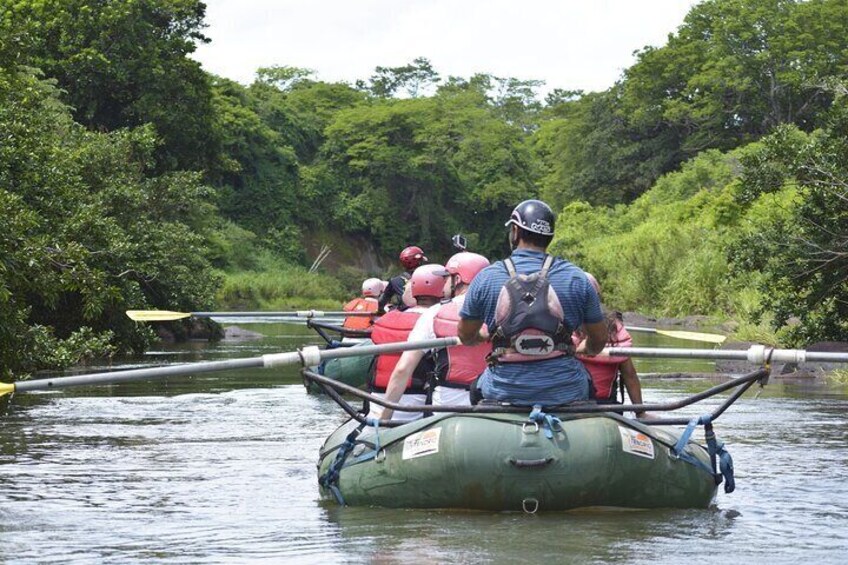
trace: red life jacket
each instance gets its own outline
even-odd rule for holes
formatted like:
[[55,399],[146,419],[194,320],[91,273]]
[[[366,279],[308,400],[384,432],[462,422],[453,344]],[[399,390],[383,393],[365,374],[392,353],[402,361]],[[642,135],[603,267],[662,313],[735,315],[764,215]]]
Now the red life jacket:
[[[577,358],[584,364],[591,377],[595,392],[595,398],[599,400],[614,400],[616,391],[614,387],[618,374],[619,366],[629,358],[622,356],[587,356],[578,354]],[[616,320],[616,334],[610,337],[606,346],[611,347],[632,347],[632,337],[620,321]],[[575,345],[579,344],[581,338],[575,334],[572,339],[576,341]]]
[[[371,338],[375,345],[407,341],[410,332],[421,314],[422,309],[415,307],[404,311],[393,310],[378,318],[373,327]],[[370,390],[374,392],[384,392],[402,353],[380,354],[376,360],[374,372],[369,383]],[[417,366],[406,386],[406,394],[412,394],[423,393],[424,387],[433,368],[432,358],[428,354]]]
[[[378,302],[375,298],[367,297],[359,297],[348,302],[342,309],[346,312],[377,312]],[[351,316],[344,319],[343,328],[351,330],[366,330],[372,327],[374,318],[363,316]]]
[[[493,351],[490,341],[472,346],[462,345],[438,350],[436,355],[435,368],[441,386],[452,388],[463,388],[468,389],[472,381],[480,375],[487,367],[487,356]],[[462,295],[452,301],[442,305],[434,318],[433,327],[436,337],[454,337],[458,335],[459,312],[466,295]]]

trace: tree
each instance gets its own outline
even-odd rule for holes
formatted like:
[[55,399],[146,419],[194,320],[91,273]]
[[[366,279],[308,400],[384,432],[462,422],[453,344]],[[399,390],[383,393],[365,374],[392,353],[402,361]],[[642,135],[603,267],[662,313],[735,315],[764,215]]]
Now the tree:
[[788,185],[798,185],[799,203],[787,221],[771,224],[765,229],[751,234],[736,246],[731,256],[739,272],[761,271],[765,276],[761,284],[763,299],[761,313],[773,311],[775,327],[780,327],[792,316],[801,320],[790,335],[798,345],[821,340],[848,341],[848,221],[848,123],[848,104],[841,97],[830,114],[825,129],[808,137],[793,127],[785,126],[764,140],[762,147],[745,158],[744,191],[739,193],[743,202]]
[[206,258],[205,237],[215,217],[209,188],[201,184],[196,173],[152,174],[157,140],[151,127],[105,133],[90,132],[72,121],[69,109],[58,100],[59,94],[52,85],[29,72],[0,68],[0,127],[5,141],[0,147],[0,205],[5,210],[0,225],[0,363],[0,373],[7,375],[51,367],[63,367],[85,358],[121,350],[142,350],[151,340],[153,332],[130,321],[123,313],[129,308],[159,307],[179,309],[209,306],[217,283]]
[[25,30],[16,32],[20,49],[17,63],[42,69],[46,76],[56,79],[63,92],[63,100],[73,108],[75,120],[96,131],[110,131],[152,122],[163,143],[156,151],[160,170],[171,169],[203,170],[217,159],[219,147],[212,133],[213,113],[209,80],[196,61],[188,58],[198,42],[209,41],[203,34],[205,5],[197,0],[48,0],[44,1],[27,0],[11,4],[4,20],[12,29]]
[[603,93],[593,93],[559,105],[550,112],[551,117],[543,120],[532,141],[535,154],[542,170],[542,196],[559,210],[572,199],[597,204],[613,204],[630,202],[648,189],[660,175],[678,164],[679,156],[675,150],[678,142],[673,130],[660,128],[656,131],[640,132],[633,129],[617,110],[619,88],[614,88]]
[[507,217],[510,209],[519,201],[534,195],[533,170],[521,128],[505,122],[477,89],[448,88],[434,97],[405,100],[388,100],[340,111],[326,131],[327,140],[322,149],[312,182],[319,187],[335,186],[333,207],[337,223],[351,230],[369,233],[386,252],[414,242],[429,248],[440,247],[446,251],[450,235],[459,230],[470,232],[481,253],[503,253],[506,242],[501,223],[491,219]]
[[398,67],[376,67],[375,74],[370,77],[368,89],[375,95],[381,97],[390,97],[396,95],[399,90],[404,89],[409,98],[417,98],[423,90],[439,82],[440,80],[438,73],[434,70],[429,60],[423,57],[418,57],[409,64]]

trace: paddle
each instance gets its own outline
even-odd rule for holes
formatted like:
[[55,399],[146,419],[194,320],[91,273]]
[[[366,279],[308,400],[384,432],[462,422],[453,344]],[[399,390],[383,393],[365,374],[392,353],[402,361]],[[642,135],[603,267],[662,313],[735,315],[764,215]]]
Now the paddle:
[[624,326],[628,331],[650,333],[666,336],[679,339],[707,342],[719,344],[725,342],[726,336],[718,334],[671,330],[662,330],[655,328],[646,327]]
[[400,352],[409,350],[442,348],[459,345],[459,339],[455,337],[346,348],[323,350],[316,346],[308,346],[293,352],[262,355],[258,357],[174,365],[161,367],[114,371],[84,375],[20,381],[13,383],[0,383],[0,396],[16,392],[26,392],[82,386],[104,385],[143,380],[150,380],[203,373],[250,368],[271,368],[286,365],[316,366],[324,360],[365,355],[375,355]]
[[190,317],[201,318],[228,317],[282,317],[305,318],[328,317],[369,316],[379,316],[374,312],[354,312],[309,310],[303,311],[263,312],[180,312],[161,310],[129,310],[125,312],[129,318],[135,321],[147,322],[158,321],[172,321]]

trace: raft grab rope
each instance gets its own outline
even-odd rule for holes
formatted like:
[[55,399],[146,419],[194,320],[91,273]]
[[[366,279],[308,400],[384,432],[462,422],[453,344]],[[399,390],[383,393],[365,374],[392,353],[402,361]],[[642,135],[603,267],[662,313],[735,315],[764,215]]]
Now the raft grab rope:
[[[347,506],[338,486],[341,470],[346,467],[375,458],[382,450],[379,439],[379,419],[366,418],[368,419],[349,433],[345,440],[339,447],[335,459],[324,474],[318,478],[319,485],[329,490],[340,506]],[[367,424],[375,427],[375,441],[373,450],[362,454],[347,462],[346,461],[349,455],[358,444],[356,440]]]
[[[735,489],[734,469],[732,458],[725,448],[724,443],[717,440],[713,428],[711,415],[707,415],[694,418],[689,422],[685,430],[671,450],[671,455],[704,470],[714,476],[717,485],[724,481],[724,493],[732,493]],[[700,460],[685,449],[694,430],[699,424],[704,426],[706,443],[711,463],[711,466],[707,466]],[[720,472],[716,473],[716,461],[718,457]]]

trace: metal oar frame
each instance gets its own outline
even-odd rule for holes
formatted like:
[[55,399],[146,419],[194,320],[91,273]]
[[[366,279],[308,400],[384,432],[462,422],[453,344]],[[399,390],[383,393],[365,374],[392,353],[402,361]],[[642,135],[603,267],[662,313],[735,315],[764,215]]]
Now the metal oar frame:
[[329,336],[327,332],[337,333],[341,336],[356,338],[368,338],[372,335],[370,330],[351,330],[339,325],[321,322],[317,322],[313,319],[307,319],[306,325],[311,329],[315,330],[321,338],[325,340],[328,344],[332,342],[333,338]]
[[[710,420],[714,421],[723,413],[753,385],[758,382],[761,387],[768,383],[770,368],[765,367],[712,387],[704,391],[677,401],[658,404],[599,404],[590,401],[558,406],[548,406],[543,408],[545,412],[560,414],[583,414],[637,412],[666,412],[680,409],[729,390],[735,389],[728,399],[710,414]],[[492,414],[505,413],[527,413],[531,407],[507,404],[445,405],[412,406],[389,402],[359,389],[326,377],[309,370],[302,370],[303,378],[314,382],[353,418],[361,423],[366,423],[366,417],[339,394],[341,392],[396,411],[418,412],[425,408],[427,412],[436,413]],[[685,425],[691,422],[691,416],[681,418],[652,418],[643,421],[651,425]],[[378,424],[382,427],[395,427],[406,423],[390,420],[380,420]]]

